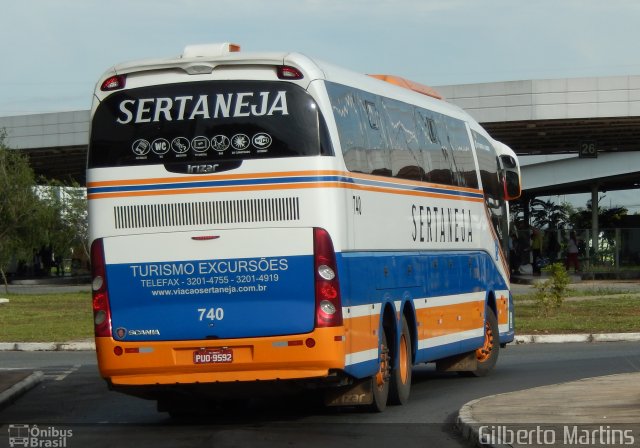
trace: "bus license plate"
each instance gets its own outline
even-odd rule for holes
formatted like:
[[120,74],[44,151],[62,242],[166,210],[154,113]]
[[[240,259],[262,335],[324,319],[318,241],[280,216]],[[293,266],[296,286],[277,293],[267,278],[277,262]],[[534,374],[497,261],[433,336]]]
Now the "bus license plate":
[[230,349],[213,349],[209,350],[198,350],[194,351],[193,356],[193,360],[194,364],[208,364],[225,363],[229,363],[233,362],[233,351]]

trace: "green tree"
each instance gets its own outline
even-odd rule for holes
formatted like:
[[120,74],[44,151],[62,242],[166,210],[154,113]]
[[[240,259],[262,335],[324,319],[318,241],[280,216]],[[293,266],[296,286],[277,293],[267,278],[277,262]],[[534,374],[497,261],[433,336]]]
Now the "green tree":
[[531,217],[533,226],[542,229],[561,229],[567,227],[570,222],[569,218],[570,218],[571,207],[568,203],[557,204],[549,200],[544,201],[540,199],[533,199],[530,204],[531,210]]
[[[620,206],[612,207],[598,206],[598,226],[602,229],[614,228],[618,226],[622,217],[628,215],[628,209]],[[570,220],[574,228],[579,229],[590,229],[592,225],[592,201],[588,200],[585,208],[580,207],[571,214]],[[605,196],[598,198],[598,202],[605,198]]]
[[83,250],[85,257],[88,257],[88,239],[87,206],[85,190],[76,183],[65,184],[58,181],[49,181],[46,186],[39,187],[40,197],[46,202],[48,210],[43,222],[43,231],[52,250],[56,257],[68,258],[73,250]]
[[37,194],[35,176],[26,156],[6,146],[6,134],[5,130],[0,130],[0,274],[7,290],[7,283],[6,272],[9,265],[20,260],[27,260],[31,258],[33,248],[39,247],[43,242],[43,235],[39,228],[42,216],[48,213],[47,208]]
[[530,225],[537,228],[558,230],[568,227],[571,223],[570,219],[574,211],[571,205],[567,203],[556,204],[550,200],[545,200],[533,198],[529,203],[530,219],[531,223],[525,222],[525,202],[522,200],[510,202],[510,214],[512,223],[521,228],[526,228]]

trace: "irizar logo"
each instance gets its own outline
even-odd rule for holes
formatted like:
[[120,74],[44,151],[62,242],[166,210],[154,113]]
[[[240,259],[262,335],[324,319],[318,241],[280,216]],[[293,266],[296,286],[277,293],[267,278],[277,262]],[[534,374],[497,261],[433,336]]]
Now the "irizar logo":
[[220,165],[218,164],[201,164],[197,165],[187,165],[187,173],[194,174],[199,174],[212,173],[216,171],[216,168]]

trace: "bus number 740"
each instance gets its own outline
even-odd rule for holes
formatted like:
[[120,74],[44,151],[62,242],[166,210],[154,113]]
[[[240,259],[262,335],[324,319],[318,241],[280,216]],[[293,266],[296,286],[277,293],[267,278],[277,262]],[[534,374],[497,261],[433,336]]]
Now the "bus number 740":
[[215,308],[200,308],[197,310],[199,314],[199,321],[208,320],[212,321],[219,320],[223,320],[224,316],[224,312],[223,308]]

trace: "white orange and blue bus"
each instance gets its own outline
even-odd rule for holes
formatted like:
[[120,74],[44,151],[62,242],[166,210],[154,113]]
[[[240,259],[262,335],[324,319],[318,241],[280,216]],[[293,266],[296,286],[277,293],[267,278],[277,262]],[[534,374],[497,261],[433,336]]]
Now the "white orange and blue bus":
[[98,81],[93,104],[87,176],[92,263],[95,336],[100,373],[114,390],[158,400],[161,411],[179,409],[186,394],[219,397],[235,385],[278,384],[325,388],[329,405],[362,405],[381,412],[387,404],[403,404],[409,398],[412,366],[435,361],[440,369],[484,375],[495,365],[500,347],[514,339],[513,308],[506,261],[507,201],[521,194],[518,166],[514,152],[493,140],[476,121],[426,87],[391,76],[366,76],[310,59],[298,53],[242,53],[232,44],[188,46],[180,57],[116,65]]

